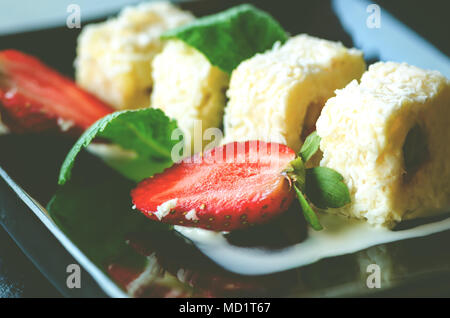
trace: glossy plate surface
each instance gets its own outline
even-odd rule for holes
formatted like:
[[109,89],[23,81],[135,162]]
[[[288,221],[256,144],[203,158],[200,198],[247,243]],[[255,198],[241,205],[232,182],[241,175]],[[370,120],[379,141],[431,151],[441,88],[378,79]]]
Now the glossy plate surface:
[[[62,160],[74,141],[63,137],[41,136],[0,136],[0,222],[33,262],[64,296],[101,297],[107,296],[118,297],[260,296],[342,296],[375,294],[390,295],[407,295],[407,289],[419,286],[441,295],[447,293],[450,280],[450,250],[442,247],[442,242],[450,242],[449,219],[442,218],[429,221],[439,225],[423,232],[426,236],[401,234],[418,228],[421,224],[409,223],[407,229],[392,234],[405,239],[400,241],[379,240],[370,245],[351,248],[346,247],[311,256],[309,262],[298,262],[299,258],[286,258],[286,250],[301,246],[308,236],[305,224],[295,209],[273,224],[256,228],[249,232],[239,232],[219,238],[226,243],[227,250],[219,250],[217,245],[207,249],[202,242],[187,234],[196,244],[192,244],[177,232],[151,225],[135,216],[132,221],[122,216],[128,213],[128,190],[134,185],[125,181],[120,189],[111,189],[106,186],[121,178],[87,152],[82,156],[71,191],[57,189],[56,180]],[[259,1],[258,6],[269,11],[293,34],[304,33],[342,42],[346,45],[367,48],[371,63],[380,56],[384,59],[399,59],[401,48],[378,44],[378,55],[369,49],[372,45],[367,37],[358,32],[358,24],[363,23],[354,11],[366,7],[365,1],[336,1],[330,3],[325,1],[309,3],[286,1],[284,6],[268,1]],[[67,75],[73,75],[76,40],[79,30],[57,28],[3,37],[0,41],[1,48],[13,47],[35,55]],[[421,48],[421,54],[440,64],[435,67],[445,73],[448,68],[448,58],[392,17],[386,23],[394,30],[384,30],[380,38],[389,42],[388,35],[399,31],[412,35],[404,41]],[[198,1],[183,4],[198,16],[219,11],[239,2]],[[44,208],[50,201],[57,206],[74,192],[79,193],[77,204],[69,207],[79,213],[55,213],[52,220]],[[66,285],[66,266],[73,263],[80,264],[84,270],[82,289],[68,289]],[[367,289],[367,265],[376,263],[382,270],[382,290]],[[102,176],[96,184],[90,177],[94,174]],[[105,189],[104,193],[95,193],[98,188]],[[300,249],[300,258],[305,257]],[[235,254],[226,252],[240,251]],[[123,210],[117,209],[123,204]]]

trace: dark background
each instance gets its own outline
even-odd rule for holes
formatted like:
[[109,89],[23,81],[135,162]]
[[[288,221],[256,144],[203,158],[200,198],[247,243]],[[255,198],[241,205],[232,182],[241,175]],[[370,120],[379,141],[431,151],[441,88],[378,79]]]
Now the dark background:
[[[0,297],[60,297],[60,294],[37,269],[31,261],[26,257],[4,229],[0,226]],[[374,1],[390,12],[397,18],[429,41],[447,55],[450,55],[450,43],[449,39],[450,21],[448,14],[450,7],[450,1],[442,0],[421,1],[417,0],[380,0]],[[303,32],[330,39],[342,41],[345,45],[352,46],[351,39],[340,29],[330,29],[327,25],[326,21],[335,23],[336,18],[332,12],[328,1],[324,0],[317,1],[277,0],[275,1],[253,1],[260,7],[269,11],[284,24],[285,28],[293,34]],[[73,60],[75,56],[74,44],[79,33],[77,29],[56,28],[47,30],[31,32],[0,37],[0,49],[11,48],[19,49],[37,56],[67,75],[73,76]],[[389,296],[449,296],[449,290],[447,286],[442,286],[438,289],[427,288],[417,284],[411,286],[406,290],[398,290]],[[219,11],[238,1],[201,1],[186,7],[193,6],[197,14]],[[300,15],[303,10],[308,10],[308,15]]]

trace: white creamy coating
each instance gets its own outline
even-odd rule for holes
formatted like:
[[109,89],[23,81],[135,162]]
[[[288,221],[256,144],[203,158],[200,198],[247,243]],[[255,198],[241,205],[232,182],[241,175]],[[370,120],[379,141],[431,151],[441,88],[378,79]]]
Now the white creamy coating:
[[157,211],[153,213],[156,217],[160,220],[169,214],[172,209],[176,207],[177,201],[178,200],[177,198],[166,201],[157,207]]
[[0,135],[1,135],[9,133],[9,128],[4,125],[1,120],[1,116],[0,118]]
[[300,149],[304,129],[309,130],[314,126],[318,114],[326,99],[334,95],[335,90],[343,87],[353,79],[359,79],[365,69],[365,64],[361,52],[355,49],[348,49],[338,42],[332,42],[302,34],[293,37],[281,46],[278,42],[272,50],[257,55],[243,62],[233,71],[230,81],[230,87],[227,93],[229,100],[225,110],[224,121],[225,143],[255,139],[277,142],[287,145],[296,151]]
[[137,278],[130,282],[127,286],[128,293],[132,295],[136,296],[142,286],[147,286],[160,276],[163,271],[158,263],[158,259],[157,258],[156,253],[152,253],[151,255],[147,256],[147,264],[144,270]]
[[194,209],[190,210],[185,216],[185,218],[188,220],[192,220],[194,221],[199,220],[198,215],[197,217],[196,210]]
[[121,146],[113,144],[92,143],[85,149],[89,152],[101,158],[107,162],[113,160],[128,160],[135,159],[137,156],[136,152],[122,148]]
[[151,106],[162,109],[166,115],[177,120],[178,127],[183,131],[187,145],[191,146],[192,153],[200,151],[194,148],[200,145],[206,146],[209,142],[203,137],[209,128],[217,128],[221,126],[226,99],[225,92],[228,86],[229,76],[217,67],[212,65],[203,54],[179,40],[169,40],[166,44],[162,52],[155,57],[152,64],[152,79],[154,84],[151,96]]
[[[428,216],[448,211],[450,204],[450,166],[449,162],[450,150],[450,81],[438,72],[425,70],[403,63],[379,62],[370,66],[368,71],[363,75],[359,84],[354,81],[336,92],[336,96],[328,99],[316,124],[317,133],[321,138],[320,146],[323,156],[320,165],[336,170],[343,176],[350,193],[351,203],[339,209],[330,209],[326,212],[341,214],[366,220],[373,225],[393,226],[402,220]],[[423,131],[429,158],[411,175],[408,182],[405,178],[406,168],[403,148],[409,133],[416,124]]]
[[194,19],[193,15],[176,7],[168,2],[151,1],[123,9],[117,17],[111,18],[104,22],[86,25],[78,38],[77,55],[75,63],[77,83],[84,88],[117,108],[128,108],[147,107],[149,103],[150,91],[153,84],[151,76],[151,63],[155,55],[161,51],[164,45],[160,38],[161,34],[166,31],[190,22]]
[[57,121],[58,126],[60,127],[61,131],[65,132],[67,131],[74,126],[74,122],[70,120],[66,120],[61,118],[58,118]]
[[221,233],[200,229],[178,226],[174,229],[189,239],[207,256],[219,265],[232,272],[245,275],[263,275],[286,270],[314,263],[320,259],[352,253],[380,244],[412,238],[425,236],[450,229],[450,218],[440,221],[422,225],[406,230],[394,231],[381,227],[373,227],[366,222],[354,219],[349,219],[343,216],[320,213],[319,218],[325,230],[319,231],[309,230],[307,239],[292,246],[277,250],[271,250],[260,248],[239,247],[229,244]]

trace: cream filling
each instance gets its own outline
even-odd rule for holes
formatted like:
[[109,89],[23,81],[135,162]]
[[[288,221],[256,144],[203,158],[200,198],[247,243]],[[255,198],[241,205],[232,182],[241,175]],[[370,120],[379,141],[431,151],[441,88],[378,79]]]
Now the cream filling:
[[221,232],[216,232],[202,229],[177,226],[173,228],[190,240],[207,256],[219,265],[232,272],[245,275],[263,275],[287,270],[314,263],[320,259],[354,253],[377,245],[417,237],[421,237],[450,229],[450,217],[443,220],[422,225],[410,229],[393,231],[383,227],[375,227],[362,220],[352,219],[337,215],[318,212],[321,224],[325,227],[323,231],[316,231],[309,229],[308,236],[304,241],[282,249],[272,250],[261,248],[240,247],[229,244]]

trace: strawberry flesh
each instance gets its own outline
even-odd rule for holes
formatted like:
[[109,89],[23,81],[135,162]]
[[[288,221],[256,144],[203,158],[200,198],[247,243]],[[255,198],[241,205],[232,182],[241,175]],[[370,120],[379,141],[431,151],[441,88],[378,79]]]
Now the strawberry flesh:
[[177,163],[162,173],[142,181],[131,193],[133,205],[151,219],[171,224],[203,228],[216,231],[228,231],[245,228],[254,224],[263,223],[286,211],[294,198],[294,193],[282,172],[296,156],[293,150],[284,145],[259,141],[247,141],[228,144],[189,158],[190,160]]
[[47,66],[37,59],[31,56],[15,50],[0,51],[0,118],[11,131],[19,133],[26,132],[39,132],[56,130],[73,132],[79,134],[99,119],[112,112],[113,109],[92,95],[79,88],[73,81]]

